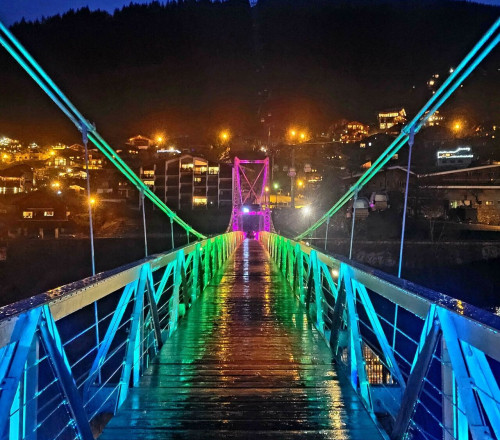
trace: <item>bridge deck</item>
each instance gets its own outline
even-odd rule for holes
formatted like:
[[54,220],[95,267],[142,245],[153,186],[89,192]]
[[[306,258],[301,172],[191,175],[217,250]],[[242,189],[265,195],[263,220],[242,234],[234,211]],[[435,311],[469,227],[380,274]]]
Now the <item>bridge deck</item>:
[[104,430],[101,440],[143,440],[161,438],[220,438],[341,439],[378,439],[380,434],[347,381],[332,369],[330,351],[312,327],[284,279],[260,243],[254,240],[245,240],[227,264],[224,274],[205,291],[203,299],[196,303],[163,348],[160,355],[141,380],[138,388],[132,389],[126,402]]

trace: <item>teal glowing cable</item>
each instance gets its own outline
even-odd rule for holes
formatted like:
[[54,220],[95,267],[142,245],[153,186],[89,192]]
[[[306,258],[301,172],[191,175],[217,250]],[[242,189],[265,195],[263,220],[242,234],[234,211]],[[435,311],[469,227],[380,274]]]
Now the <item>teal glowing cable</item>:
[[[477,66],[493,49],[500,41],[500,35],[497,35],[483,50],[482,48],[496,31],[500,26],[500,17],[495,22],[447,79],[438,90],[421,109],[411,121],[402,130],[400,134],[378,158],[372,165],[344,195],[316,222],[305,231],[294,239],[301,240],[319,227],[328,219],[342,208],[352,197],[355,192],[360,190],[403,146],[407,142],[409,130],[413,127],[415,133],[419,131],[430,116],[440,107],[471,73]],[[465,69],[464,74],[458,75]],[[477,55],[481,50],[483,51]]]
[[195,230],[172,211],[154,194],[118,155],[112,148],[99,134],[93,125],[86,119],[63,93],[36,61],[9,30],[0,21],[0,31],[8,38],[4,38],[0,32],[0,44],[6,49],[28,74],[42,89],[74,124],[81,130],[86,129],[88,133],[88,137],[118,170],[123,174],[159,208],[163,212],[188,232],[190,232],[200,239],[206,238],[204,235]]

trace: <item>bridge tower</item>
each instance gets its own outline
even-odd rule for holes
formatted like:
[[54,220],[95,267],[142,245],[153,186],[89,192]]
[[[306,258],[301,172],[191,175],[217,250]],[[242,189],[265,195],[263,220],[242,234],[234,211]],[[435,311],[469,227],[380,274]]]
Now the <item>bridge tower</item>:
[[245,220],[257,216],[257,218],[254,224],[258,224],[258,231],[273,231],[269,198],[269,158],[261,160],[243,160],[235,157],[233,171],[233,204],[231,221],[228,229],[234,231],[243,231]]

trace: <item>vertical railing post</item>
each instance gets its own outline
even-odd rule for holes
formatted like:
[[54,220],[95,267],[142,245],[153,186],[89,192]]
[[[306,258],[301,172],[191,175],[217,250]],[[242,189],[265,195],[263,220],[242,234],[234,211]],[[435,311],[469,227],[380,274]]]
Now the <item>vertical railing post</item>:
[[147,232],[146,220],[145,207],[145,198],[144,191],[145,190],[141,189],[141,195],[140,193],[142,208],[143,228],[144,237],[144,241],[145,257],[148,257],[148,253]]
[[[20,440],[26,438],[30,440],[36,440],[37,436],[38,390],[38,375],[39,343],[38,338],[34,337],[29,352],[26,359],[26,365],[19,383],[16,399],[11,412],[15,416],[11,416],[10,423],[10,440]],[[17,414],[14,410],[14,405],[17,407]]]
[[205,245],[203,249],[203,262],[204,266],[203,277],[204,278],[203,283],[203,287],[205,288],[208,284],[211,277],[210,278],[210,273],[211,243],[211,239],[207,240]]
[[191,283],[191,303],[193,304],[196,300],[198,296],[198,292],[200,288],[198,284],[199,280],[199,273],[200,253],[201,245],[197,242],[192,260]]
[[330,217],[327,217],[326,223],[325,238],[324,248],[325,252],[327,250],[328,236],[329,229]]
[[369,381],[367,375],[365,362],[362,349],[362,340],[359,329],[359,320],[356,308],[356,302],[355,300],[356,292],[353,286],[351,269],[343,263],[341,267],[344,283],[344,287],[346,290],[346,303],[348,323],[349,345],[348,343],[351,373],[351,383],[356,390],[359,387],[361,397],[367,408],[371,413],[372,406]]
[[39,353],[39,342],[38,338],[35,338],[32,345],[30,352],[28,355],[27,363],[30,367],[25,373],[25,413],[24,415],[25,433],[34,433],[29,438],[32,440],[36,440],[37,415],[38,411],[38,400],[37,396],[38,392],[38,381],[39,371],[38,367]]
[[299,244],[296,244],[296,265],[297,269],[296,271],[297,275],[298,291],[300,302],[304,303],[305,296],[304,285],[304,256]]
[[454,391],[455,383],[454,376],[450,358],[444,338],[441,338],[441,372],[442,394],[441,398],[442,408],[442,416],[444,433],[443,434],[443,440],[455,440],[455,436],[456,428],[455,424],[456,418],[456,408],[453,404]]
[[352,253],[353,243],[355,228],[355,224],[356,206],[356,202],[358,198],[358,189],[355,190],[353,201],[352,224],[351,231],[350,244],[349,255],[349,259],[352,259]]
[[170,221],[171,239],[171,249],[175,249],[174,234],[173,219],[174,218],[170,217]]
[[174,271],[174,283],[172,296],[170,300],[170,315],[169,336],[173,333],[177,327],[178,319],[179,315],[180,297],[180,291],[183,280],[182,272],[184,259],[184,255],[182,250],[177,251],[176,265]]
[[[144,296],[146,284],[144,278],[145,274],[141,271],[140,279],[135,293],[134,304],[130,321],[130,327],[126,349],[124,364],[121,375],[118,402],[118,407],[120,407],[127,397],[131,374],[133,369],[135,370],[140,367],[135,363],[138,362],[137,353],[137,347],[141,344],[140,337],[141,332],[140,327],[142,325],[141,318],[144,302]],[[136,375],[134,370],[134,379],[133,383],[135,384]]]

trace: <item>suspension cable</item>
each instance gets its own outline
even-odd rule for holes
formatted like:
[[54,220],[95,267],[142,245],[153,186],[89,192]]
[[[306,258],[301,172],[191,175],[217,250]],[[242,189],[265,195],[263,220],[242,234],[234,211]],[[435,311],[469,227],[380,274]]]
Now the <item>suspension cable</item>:
[[187,232],[192,234],[199,239],[206,238],[203,234],[197,231],[179,217],[150,189],[118,155],[113,149],[102,137],[97,131],[95,126],[88,121],[78,110],[22,45],[3,23],[0,20],[0,43],[7,51],[21,66],[74,124],[81,132],[85,131],[89,139],[106,157],[131,183],[160,209],[164,213],[170,218],[172,222],[174,221]]
[[[416,133],[424,126],[427,121],[442,105],[463,82],[477,66],[494,48],[500,41],[500,35],[498,31],[500,27],[500,18],[498,18],[490,28],[467,55],[436,92],[420,110],[411,121],[402,128],[401,132],[381,155],[376,160],[368,170],[364,172],[358,180],[322,217],[302,233],[295,237],[295,240],[301,240],[310,234],[326,222],[326,220],[336,213],[352,198],[355,193],[360,191],[363,187],[408,141],[411,128]],[[493,35],[494,37],[491,42],[487,44]]]

